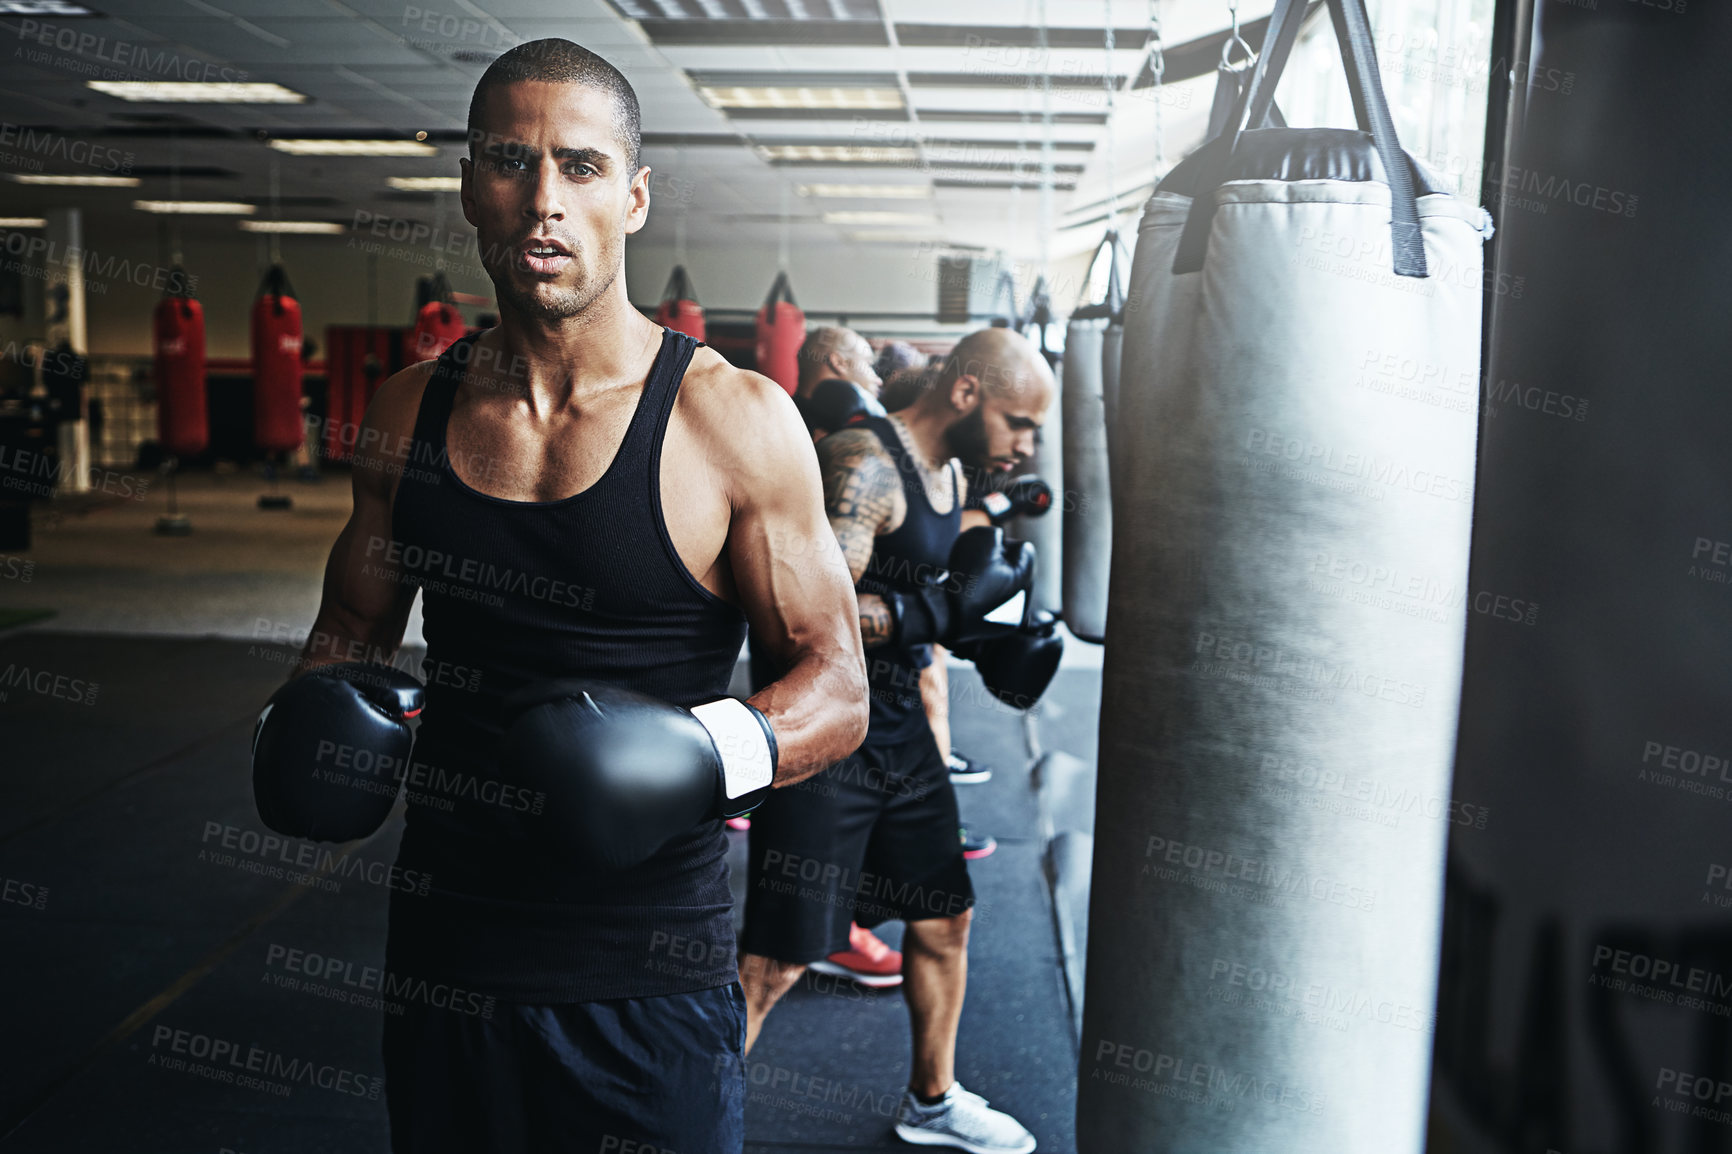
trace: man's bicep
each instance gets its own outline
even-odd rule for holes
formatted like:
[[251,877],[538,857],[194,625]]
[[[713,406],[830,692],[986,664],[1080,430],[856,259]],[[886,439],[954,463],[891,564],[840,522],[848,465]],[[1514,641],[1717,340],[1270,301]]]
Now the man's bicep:
[[790,456],[754,476],[735,510],[729,534],[729,560],[737,593],[752,628],[779,656],[787,658],[802,647],[815,644],[825,649],[843,643],[855,617],[854,596],[848,569],[825,515],[818,474],[809,451],[803,458]]
[[341,659],[358,644],[370,657],[377,651],[394,650],[401,641],[416,592],[392,559],[391,514],[396,492],[395,478],[401,478],[407,458],[401,449],[386,453],[378,446],[403,440],[388,435],[406,420],[403,412],[402,383],[394,379],[376,396],[366,416],[354,459],[351,515],[334,544],[325,568],[320,609],[308,656]]

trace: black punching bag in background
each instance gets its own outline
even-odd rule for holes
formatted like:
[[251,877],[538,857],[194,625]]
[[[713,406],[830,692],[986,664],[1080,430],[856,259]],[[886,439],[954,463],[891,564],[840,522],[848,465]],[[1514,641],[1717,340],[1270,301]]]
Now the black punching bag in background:
[[1472,549],[1468,637],[1448,869],[1430,1127],[1430,1154],[1697,1154],[1732,1150],[1732,435],[1732,14],[1732,5],[1700,0],[1528,0],[1501,5],[1497,71],[1514,70],[1502,154],[1488,148],[1486,199],[1500,225],[1491,272],[1484,410]]

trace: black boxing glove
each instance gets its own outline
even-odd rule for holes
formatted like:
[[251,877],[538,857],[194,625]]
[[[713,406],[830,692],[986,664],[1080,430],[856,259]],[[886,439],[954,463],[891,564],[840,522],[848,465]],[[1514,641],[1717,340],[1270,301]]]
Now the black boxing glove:
[[886,415],[882,405],[851,382],[834,378],[819,382],[806,400],[802,413],[810,430],[830,433],[841,429],[858,417]]
[[252,748],[252,774],[255,802],[263,824],[281,834],[313,840],[343,842],[369,836],[380,828],[393,807],[413,747],[413,732],[407,721],[421,713],[426,695],[422,683],[412,676],[385,664],[355,662],[323,665],[282,685],[270,698],[256,722]]
[[1003,528],[981,526],[962,532],[951,549],[947,572],[935,583],[910,592],[893,592],[883,595],[893,617],[892,644],[905,647],[935,642],[950,647],[997,636],[1023,623],[1034,578],[1035,550],[1030,542],[1005,538]]
[[496,772],[502,782],[546,796],[534,828],[544,856],[598,870],[624,870],[649,858],[671,838],[705,821],[745,814],[767,797],[778,761],[775,735],[761,712],[744,702],[727,696],[687,709],[613,685],[570,679],[537,683],[511,694],[503,704],[510,721]]
[[1044,515],[1053,505],[1053,493],[1049,485],[1037,475],[1028,474],[1016,478],[1003,489],[990,491],[981,496],[979,506],[988,515],[991,525],[1001,525],[1016,516],[1032,517]]
[[1050,684],[1059,666],[1064,648],[1063,637],[1055,633],[1055,618],[1042,611],[1021,627],[1000,636],[965,645],[956,651],[958,656],[973,662],[987,690],[1003,703],[1017,709],[1032,709]]

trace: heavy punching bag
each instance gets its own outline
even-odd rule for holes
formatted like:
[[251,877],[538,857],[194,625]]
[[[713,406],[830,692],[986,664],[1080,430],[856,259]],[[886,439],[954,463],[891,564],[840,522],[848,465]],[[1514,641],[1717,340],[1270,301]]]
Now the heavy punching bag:
[[[1292,43],[1305,0],[1278,0],[1261,56],[1224,132],[1175,168],[1159,185],[1142,216],[1127,305],[1119,409],[1125,452],[1117,487],[1077,1119],[1082,1154],[1419,1154],[1423,1145],[1451,761],[1457,719],[1475,444],[1473,418],[1431,405],[1422,393],[1477,374],[1485,213],[1438,190],[1419,164],[1401,153],[1384,99],[1363,0],[1329,0],[1361,129],[1256,129]],[[1415,390],[1388,385],[1418,365]]]
[[466,327],[460,311],[452,298],[452,290],[442,270],[435,273],[427,290],[430,298],[419,306],[405,349],[405,358],[408,364],[437,359],[455,341],[465,335]]
[[301,402],[303,333],[301,309],[283,267],[273,264],[263,279],[252,310],[251,325],[255,446],[264,453],[286,452],[299,448],[304,438]]
[[1116,447],[1118,435],[1117,428],[1118,396],[1121,371],[1124,333],[1122,309],[1119,314],[1109,319],[1103,335],[1101,360],[1102,370],[1102,408],[1107,430],[1107,443],[1110,474],[1119,451]]
[[1492,92],[1483,189],[1499,219],[1488,297],[1485,390],[1456,800],[1450,840],[1432,1099],[1433,1150],[1501,1154],[1705,1154],[1732,1149],[1732,663],[1732,470],[1729,460],[1732,271],[1726,194],[1732,175],[1732,73],[1721,50],[1732,45],[1732,6],[1671,0],[1580,7],[1528,0],[1498,5],[1493,78],[1515,83]]
[[[1064,391],[1066,386],[1062,359],[1054,363],[1057,354],[1046,347],[1047,325],[1053,320],[1043,277],[1032,289],[1027,313],[1016,328],[1037,342],[1042,356],[1052,365],[1057,392],[1047,412],[1047,418],[1040,431],[1035,452],[1017,472],[1040,476],[1056,491],[1064,486]],[[1061,498],[1042,514],[1032,516],[1020,515],[1012,518],[1007,535],[1033,543],[1037,558],[1033,601],[1036,609],[1058,615],[1063,605],[1064,525],[1070,514],[1067,501]]]
[[1109,263],[1105,300],[1074,309],[1067,327],[1063,377],[1063,484],[1069,507],[1063,525],[1063,619],[1074,636],[1098,644],[1104,641],[1111,542],[1111,498],[1105,403],[1106,327],[1122,314],[1123,289],[1119,274],[1117,233],[1109,231],[1102,245]]
[[674,267],[654,316],[656,323],[683,333],[699,341],[705,341],[705,320],[703,308],[696,300],[684,265]]
[[767,298],[755,317],[755,349],[756,371],[771,378],[792,396],[798,384],[798,353],[806,335],[805,313],[794,302],[786,271],[778,273]]
[[350,460],[358,440],[367,408],[381,383],[405,363],[402,351],[409,334],[400,329],[369,326],[327,326],[325,333],[327,400],[322,454],[328,461]]
[[179,457],[190,457],[203,451],[210,443],[206,385],[206,336],[202,304],[193,297],[185,272],[176,265],[169,279],[171,288],[157,304],[153,320],[154,374],[158,406],[157,435],[165,453]]

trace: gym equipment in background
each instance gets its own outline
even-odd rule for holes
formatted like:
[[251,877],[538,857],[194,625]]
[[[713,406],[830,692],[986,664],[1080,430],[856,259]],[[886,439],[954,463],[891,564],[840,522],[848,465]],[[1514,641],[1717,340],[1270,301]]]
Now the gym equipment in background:
[[156,532],[168,535],[186,535],[193,529],[190,519],[178,510],[175,481],[180,457],[198,455],[209,445],[209,421],[206,386],[206,334],[202,304],[196,299],[184,269],[177,265],[171,267],[167,289],[155,308],[153,318],[154,382],[157,400],[157,433],[165,458],[162,468],[166,478],[167,510],[156,522]]
[[659,324],[686,334],[699,341],[705,340],[705,318],[703,308],[697,301],[684,265],[676,265],[672,271],[653,319]]
[[441,269],[417,287],[427,297],[419,306],[404,349],[405,361],[410,364],[436,359],[453,343],[464,335],[467,329],[461,313],[453,297],[452,287]]
[[[1117,230],[1108,230],[1096,253],[1095,262],[1105,253],[1109,264],[1103,301],[1075,308],[1067,325],[1063,375],[1063,488],[1065,509],[1063,536],[1062,618],[1072,633],[1081,639],[1098,644],[1104,643],[1112,540],[1112,500],[1109,475],[1108,428],[1105,405],[1108,359],[1106,340],[1108,326],[1123,320],[1124,292],[1119,270],[1121,246]],[[1114,335],[1122,342],[1122,326]],[[1116,375],[1117,352],[1112,357]]]
[[798,384],[798,354],[806,335],[805,315],[795,302],[786,271],[780,271],[755,319],[756,338],[755,343],[756,371],[772,379],[792,396]]
[[253,379],[253,425],[255,446],[267,455],[266,469],[272,492],[259,496],[260,509],[288,509],[292,499],[276,491],[277,473],[271,454],[287,454],[302,445],[304,434],[301,402],[303,335],[301,309],[282,264],[272,264],[263,278],[253,306],[251,320],[251,352]]
[[1277,0],[1262,51],[1222,133],[1173,169],[1150,198],[1141,221],[1127,304],[1119,406],[1123,455],[1117,485],[1077,1121],[1080,1151],[1280,1151],[1284,1154],[1416,1154],[1423,1149],[1453,751],[1458,717],[1476,431],[1472,412],[1446,411],[1400,385],[1408,365],[1427,366],[1427,380],[1478,372],[1485,211],[1451,197],[1399,147],[1382,90],[1364,0],[1329,0],[1360,130],[1259,128],[1303,16],[1304,0]]
[[[1025,304],[1019,311],[1014,302],[1014,282],[1007,272],[1001,276],[1001,284],[1010,295],[1012,328],[1032,341],[1052,369],[1056,391],[1039,434],[1034,454],[1014,472],[1037,474],[1057,489],[1063,485],[1064,473],[1063,392],[1065,384],[1061,356],[1047,347],[1047,330],[1053,319],[1045,276],[1038,277]],[[1057,615],[1061,613],[1065,522],[1068,514],[1062,497],[1041,515],[1012,517],[1007,535],[1034,543],[1037,558],[1033,602],[1036,609]],[[970,481],[991,488],[994,481],[1009,482],[1011,476],[990,474]]]
[[407,364],[402,350],[407,338],[403,329],[387,327],[331,325],[325,329],[327,380],[327,402],[322,454],[327,461],[346,461],[352,457],[368,405],[382,382]]
[[1723,4],[1625,3],[1587,8],[1529,1],[1497,5],[1484,168],[1467,177],[1500,219],[1488,274],[1485,378],[1451,377],[1448,399],[1483,400],[1462,716],[1446,881],[1430,1122],[1434,1151],[1701,1154],[1728,1148],[1732,967],[1732,857],[1728,844],[1732,612],[1732,496],[1725,432],[1732,424],[1732,332],[1723,317],[1732,284],[1724,246],[1732,139],[1715,127],[1732,114],[1732,73],[1719,49],[1732,42],[1732,9]]

